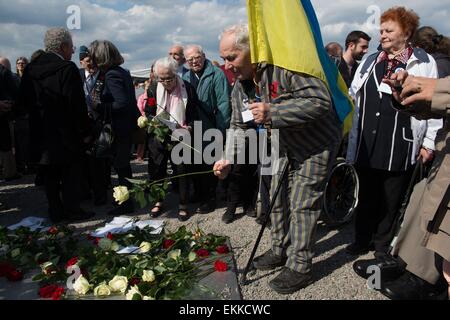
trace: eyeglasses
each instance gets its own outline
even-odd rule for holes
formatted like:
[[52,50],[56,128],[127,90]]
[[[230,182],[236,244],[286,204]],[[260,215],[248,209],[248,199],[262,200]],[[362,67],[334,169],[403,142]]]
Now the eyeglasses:
[[196,57],[192,57],[186,60],[188,63],[191,63],[195,61],[201,61],[203,57],[204,56],[194,56]]
[[172,77],[163,79],[164,78],[160,78],[159,77],[158,82],[163,83],[170,83],[174,81],[175,80],[175,76]]
[[21,61],[16,63],[18,65],[25,65],[26,63]]

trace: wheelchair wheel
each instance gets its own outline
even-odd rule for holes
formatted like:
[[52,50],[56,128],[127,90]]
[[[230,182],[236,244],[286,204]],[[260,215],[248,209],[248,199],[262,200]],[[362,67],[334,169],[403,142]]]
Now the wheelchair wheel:
[[344,159],[338,158],[336,163],[332,169],[331,173],[324,192],[323,201],[323,212],[322,217],[324,222],[329,226],[339,226],[351,220],[358,202],[359,180],[356,171],[353,166],[346,163]]

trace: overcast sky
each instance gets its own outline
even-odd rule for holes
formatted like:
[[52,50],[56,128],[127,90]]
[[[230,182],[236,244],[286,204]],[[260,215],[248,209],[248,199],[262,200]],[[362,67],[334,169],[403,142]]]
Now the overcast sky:
[[[77,63],[79,45],[87,45],[95,39],[108,39],[116,44],[126,60],[125,67],[133,70],[147,68],[153,60],[166,55],[171,44],[176,43],[188,44],[192,43],[201,44],[210,60],[219,60],[218,47],[218,35],[226,26],[247,21],[245,0],[80,0],[20,0],[14,1],[0,0],[0,54],[14,60],[19,56],[30,56],[32,52],[43,47],[43,39],[46,29],[53,26],[67,26],[67,20],[71,15],[67,13],[67,8],[73,5],[80,7],[81,30],[71,30],[77,50],[73,58]],[[321,26],[324,42],[336,41],[342,44],[348,32],[357,29],[368,32],[373,38],[370,49],[374,51],[378,45],[378,31],[374,25],[377,10],[383,11],[395,5],[405,5],[407,1],[373,0],[312,0]],[[421,16],[421,25],[431,25],[444,35],[450,35],[450,0],[408,0],[407,5]]]

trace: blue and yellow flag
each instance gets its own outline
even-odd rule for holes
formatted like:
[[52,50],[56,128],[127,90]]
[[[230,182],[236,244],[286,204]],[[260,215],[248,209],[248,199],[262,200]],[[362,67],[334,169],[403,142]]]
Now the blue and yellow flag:
[[326,83],[331,93],[337,114],[343,125],[344,134],[350,130],[352,121],[352,115],[354,108],[352,100],[348,94],[348,89],[334,62],[329,58],[325,50],[318,21],[310,0],[247,0],[247,7],[249,22],[249,31],[252,63],[266,62],[291,71],[303,73],[320,79]]

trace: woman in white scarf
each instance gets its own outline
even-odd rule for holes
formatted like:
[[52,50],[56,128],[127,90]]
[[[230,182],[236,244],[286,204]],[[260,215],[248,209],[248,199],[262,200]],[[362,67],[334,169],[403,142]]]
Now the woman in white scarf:
[[[166,123],[169,128],[184,128],[188,129],[193,126],[193,122],[197,119],[196,109],[198,105],[195,90],[188,84],[183,81],[176,73],[177,67],[177,62],[170,57],[158,59],[155,64],[155,73],[158,84],[156,94],[157,107],[156,116]],[[166,143],[161,144],[150,136],[149,139],[149,173],[150,179],[153,181],[165,178],[167,176],[166,169],[168,159],[170,159],[174,171],[174,175],[178,175],[188,173],[188,166],[183,163],[179,165],[175,165],[170,158],[170,153],[166,147]],[[182,177],[173,182],[177,185],[180,197],[179,212],[179,220],[184,221],[188,219],[187,205],[189,194],[189,182],[186,177]],[[162,206],[162,202],[157,202],[151,212],[152,218],[161,214]]]

